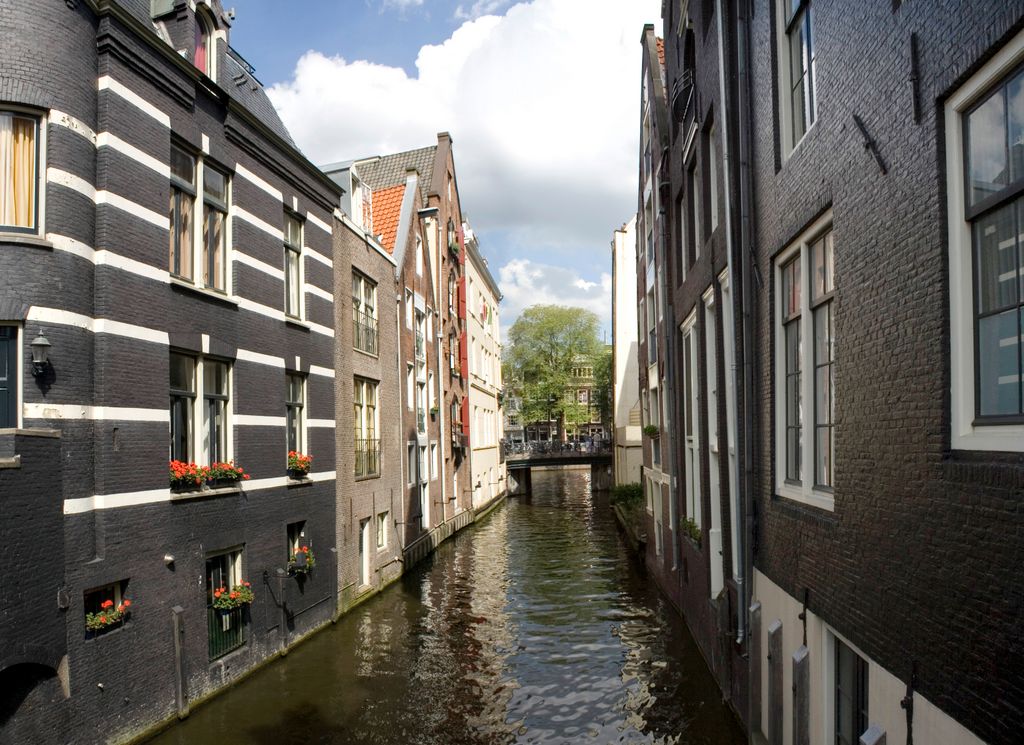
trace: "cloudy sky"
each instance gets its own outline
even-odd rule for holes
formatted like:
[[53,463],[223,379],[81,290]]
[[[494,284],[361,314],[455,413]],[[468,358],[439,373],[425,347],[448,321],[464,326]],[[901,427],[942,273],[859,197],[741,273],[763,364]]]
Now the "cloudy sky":
[[595,311],[608,329],[610,312],[610,244],[612,231],[630,218],[636,203],[641,34],[644,22],[659,24],[660,0],[303,0],[285,5],[279,0],[233,0],[238,13],[230,42],[252,63],[297,143],[314,162],[325,163],[431,145],[440,130],[452,133],[461,201],[504,294],[501,323],[506,329],[524,307],[537,303],[575,304]]

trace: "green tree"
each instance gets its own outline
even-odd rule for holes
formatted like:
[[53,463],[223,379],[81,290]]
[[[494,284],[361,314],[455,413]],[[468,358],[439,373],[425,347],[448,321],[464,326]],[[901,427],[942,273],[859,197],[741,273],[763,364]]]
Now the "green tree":
[[605,428],[606,436],[611,437],[610,430],[613,418],[612,350],[610,346],[605,346],[597,355],[593,365],[594,375],[594,401],[600,413],[601,421]]
[[536,305],[525,309],[510,329],[503,362],[503,372],[506,383],[522,400],[522,418],[524,423],[554,419],[563,423],[559,430],[564,433],[566,422],[581,421],[583,406],[569,399],[567,392],[571,385],[573,368],[593,365],[595,358],[603,349],[598,337],[599,318],[593,313],[580,308],[550,305]]

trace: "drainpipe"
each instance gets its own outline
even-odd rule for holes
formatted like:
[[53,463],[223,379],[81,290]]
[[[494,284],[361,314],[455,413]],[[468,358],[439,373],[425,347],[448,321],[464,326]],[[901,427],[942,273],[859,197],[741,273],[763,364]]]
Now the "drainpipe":
[[[677,479],[678,467],[676,460],[675,435],[674,428],[665,426],[667,422],[675,420],[674,414],[675,408],[674,386],[664,384],[676,380],[674,367],[676,327],[674,321],[672,297],[668,294],[665,261],[668,250],[665,203],[661,198],[661,183],[655,185],[659,198],[659,219],[661,223],[661,252],[662,264],[658,273],[659,281],[659,291],[664,303],[662,327],[664,341],[663,352],[659,361],[664,363],[665,375],[659,382],[659,387],[663,412],[668,412],[667,417],[658,412],[658,418],[667,441],[667,447],[662,449],[662,473],[669,467],[670,489],[670,497],[669,501],[673,556],[672,561],[674,569],[679,567],[679,519]],[[668,163],[668,148],[663,149],[662,164]],[[660,178],[663,171],[663,165],[658,169]]]
[[[730,286],[730,302],[734,301],[737,284],[737,273],[739,268],[733,260],[734,245],[733,234],[732,170],[730,166],[729,112],[726,83],[725,26],[723,0],[716,0],[716,14],[718,21],[718,54],[720,98],[722,111],[720,116],[722,139],[723,173],[726,197],[725,202],[727,269]],[[736,576],[737,592],[737,632],[736,643],[742,645],[747,633],[745,596],[746,592],[745,558],[741,558]],[[742,509],[738,509],[731,515],[733,540],[737,541],[737,556],[745,557],[745,536],[741,517]],[[740,460],[737,456],[733,482],[742,495],[746,489],[739,489],[741,481]],[[737,371],[735,363],[731,371],[733,390],[738,390]],[[740,432],[741,419],[737,405],[734,412],[736,417],[735,432]],[[728,342],[735,345],[735,323],[732,337]],[[747,325],[744,312],[743,328],[746,335]],[[745,395],[743,400],[745,410],[749,400]],[[740,504],[742,499],[736,498],[736,505]],[[744,363],[748,357],[744,352]]]

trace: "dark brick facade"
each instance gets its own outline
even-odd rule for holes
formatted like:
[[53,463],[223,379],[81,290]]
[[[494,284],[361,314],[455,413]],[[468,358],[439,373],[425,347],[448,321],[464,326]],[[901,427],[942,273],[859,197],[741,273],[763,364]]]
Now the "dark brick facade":
[[[43,332],[52,344],[48,375],[36,382],[27,361],[21,367],[22,427],[56,430],[60,439],[3,434],[0,440],[19,466],[0,469],[7,529],[36,544],[36,551],[14,539],[7,545],[22,557],[34,552],[31,574],[22,574],[23,557],[5,560],[2,605],[12,612],[4,632],[0,677],[18,681],[20,702],[0,712],[0,742],[93,741],[124,738],[176,713],[173,614],[181,623],[183,686],[187,702],[211,693],[332,617],[337,590],[336,541],[334,322],[332,216],[340,191],[295,149],[258,84],[230,55],[223,37],[215,40],[216,80],[203,76],[159,36],[161,26],[184,47],[193,37],[194,15],[183,1],[155,23],[147,1],[118,4],[6,2],[0,3],[0,34],[7,40],[0,70],[0,109],[14,106],[43,118],[41,230],[33,237],[0,233],[0,322],[17,325],[23,360],[30,360],[29,340]],[[227,361],[230,367],[229,453],[252,477],[239,489],[208,491],[187,499],[167,491],[169,349]],[[229,174],[228,294],[203,290],[168,277],[168,165],[172,139]],[[251,582],[257,599],[245,612],[245,645],[210,663],[204,562],[210,553],[241,546],[241,577]],[[313,479],[297,482],[285,478],[285,372],[305,375],[306,450],[315,455]],[[284,320],[282,229],[286,209],[303,221],[303,319]],[[84,626],[86,591],[119,582],[134,605],[124,627],[91,639]],[[317,568],[304,581],[278,575],[288,562],[287,525],[305,522],[304,540],[316,548]],[[226,32],[228,22],[218,2],[208,5],[218,30]],[[41,589],[37,599],[17,588],[30,578]]]
[[[719,302],[730,237],[737,286],[729,289],[738,336],[723,339],[722,312],[716,312],[718,364],[718,430],[721,446],[727,423],[721,383],[723,343],[733,343],[738,370],[743,370],[741,277],[751,286],[751,410],[744,409],[742,382],[735,393],[739,421],[751,427],[751,489],[739,492],[749,514],[745,532],[753,564],[749,599],[764,606],[758,638],[751,647],[755,700],[766,705],[764,628],[777,617],[783,619],[785,664],[801,643],[800,612],[806,597],[807,623],[850,644],[871,662],[871,719],[901,741],[907,726],[900,702],[912,680],[917,701],[913,726],[932,741],[1008,743],[1019,740],[1024,685],[1021,598],[1015,581],[1024,553],[1020,535],[1024,462],[1020,453],[958,450],[951,437],[951,286],[948,182],[963,175],[948,172],[944,103],[1024,27],[1024,2],[854,4],[812,0],[817,119],[791,153],[781,140],[779,30],[783,2],[691,2],[680,32],[680,1],[664,4],[666,86],[671,133],[667,164],[665,270],[674,283],[671,304],[676,327],[696,310],[701,392],[706,384],[704,291],[713,287]],[[829,507],[818,507],[780,493],[777,457],[777,309],[776,257],[824,215],[835,239],[835,472]],[[684,540],[682,610],[723,686],[757,737],[768,731],[760,710],[748,720],[744,644],[714,645],[711,640],[736,633],[736,606],[743,599],[732,579],[730,530],[723,539],[727,613],[706,600],[707,552]],[[692,123],[696,133],[694,152],[706,222],[709,193],[706,134],[716,128],[720,227],[702,241],[699,260],[679,258],[690,249],[685,138]],[[727,460],[721,457],[722,525],[729,526]],[[720,100],[718,22],[724,23],[725,102]],[[706,516],[709,457],[702,442],[700,479]],[[827,701],[827,679],[815,673],[811,683]],[[707,432],[707,402],[700,402],[701,433]],[[736,453],[744,452],[745,426],[736,433]],[[813,655],[828,649],[804,633]],[[823,676],[832,663],[827,659],[815,663]],[[787,697],[786,733],[794,718]],[[682,430],[678,405],[673,429]]]

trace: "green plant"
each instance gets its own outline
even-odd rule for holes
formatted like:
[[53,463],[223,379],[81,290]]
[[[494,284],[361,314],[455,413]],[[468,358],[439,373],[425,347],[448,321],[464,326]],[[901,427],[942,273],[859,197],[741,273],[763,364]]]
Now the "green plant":
[[250,583],[246,581],[231,587],[230,590],[225,587],[220,587],[214,590],[213,594],[214,598],[212,603],[213,607],[222,610],[230,610],[252,602],[254,599],[254,594],[251,589]]
[[702,532],[700,527],[693,518],[688,517],[680,519],[680,526],[683,532],[692,540],[699,544],[701,543],[702,536]]
[[206,468],[206,476],[207,480],[215,480],[236,481],[247,480],[251,477],[239,466],[235,466],[232,462],[215,462]]
[[201,486],[207,477],[207,469],[194,463],[172,460],[169,465],[169,482],[171,487],[179,487],[184,488]]
[[88,630],[97,631],[109,628],[123,620],[128,615],[131,604],[131,600],[125,599],[115,607],[113,600],[107,599],[101,605],[100,610],[96,613],[87,613],[85,617],[85,625]]
[[611,488],[610,500],[612,504],[620,504],[624,506],[638,505],[643,502],[643,489],[641,483],[618,484]]
[[653,437],[658,435],[660,431],[658,426],[653,424],[647,424],[642,429],[643,434],[649,437]]
[[[303,545],[297,549],[295,553],[291,554],[289,558],[288,566],[291,571],[302,573],[308,573],[314,568],[316,563],[314,554],[309,546]],[[301,555],[305,555],[305,565],[299,566],[297,560]]]
[[287,468],[305,474],[309,472],[313,456],[304,454],[296,451],[288,451]]

